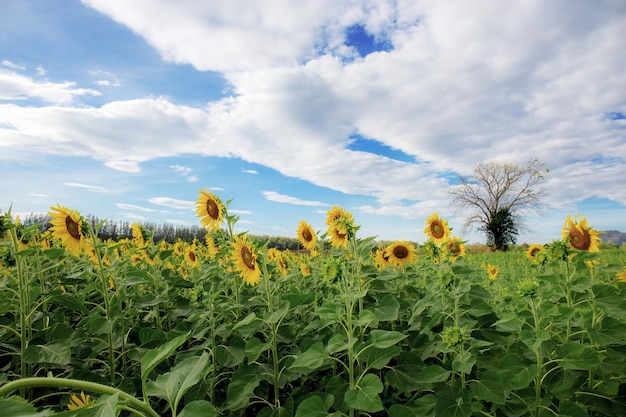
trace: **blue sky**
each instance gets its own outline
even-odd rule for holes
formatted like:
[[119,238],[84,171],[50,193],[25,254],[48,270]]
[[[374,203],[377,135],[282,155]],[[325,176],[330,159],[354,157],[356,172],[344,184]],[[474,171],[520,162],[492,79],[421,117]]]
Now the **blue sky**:
[[435,211],[448,220],[457,234],[475,243],[485,240],[476,230],[461,234],[465,216],[452,210],[447,191],[458,175],[469,175],[478,162],[491,159],[519,164],[536,157],[550,169],[543,211],[526,215],[528,229],[519,242],[548,242],[559,238],[566,215],[582,214],[596,230],[626,230],[626,55],[622,54],[626,31],[626,3],[607,0],[594,2],[485,1],[407,2],[375,0],[347,1],[187,1],[57,0],[3,0],[0,21],[0,209],[18,214],[46,212],[57,203],[104,219],[199,225],[193,208],[199,189],[205,188],[230,201],[230,210],[240,216],[238,231],[292,237],[302,218],[324,232],[325,211],[337,204],[352,212],[360,227],[359,236],[424,242],[424,220]]

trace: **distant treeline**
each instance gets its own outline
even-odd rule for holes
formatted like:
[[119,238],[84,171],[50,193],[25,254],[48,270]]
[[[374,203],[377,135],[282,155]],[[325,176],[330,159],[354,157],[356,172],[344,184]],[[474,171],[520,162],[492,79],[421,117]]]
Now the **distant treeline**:
[[[109,240],[117,241],[125,238],[132,239],[132,224],[136,223],[142,226],[146,230],[153,234],[153,239],[155,243],[164,240],[169,243],[173,243],[180,239],[186,242],[191,242],[195,239],[204,243],[207,231],[203,227],[194,225],[190,226],[185,225],[159,224],[148,222],[137,222],[104,220],[104,223],[99,227],[98,236],[101,240]],[[269,248],[276,248],[280,250],[299,250],[304,249],[296,238],[276,236],[258,235],[250,235],[250,238],[262,245],[267,244]],[[46,214],[37,214],[33,213],[28,215],[24,218],[20,218],[20,223],[26,227],[38,224],[40,224],[42,233],[51,227],[50,221],[51,217]],[[91,215],[82,217],[94,228],[103,220]]]
[[[105,220],[99,231],[98,237],[102,240],[111,240],[116,241],[126,238],[132,238],[131,224],[139,223],[144,229],[154,233],[154,243],[163,240],[169,243],[173,243],[179,239],[186,242],[191,242],[195,239],[204,243],[207,230],[200,226],[173,225],[165,223],[160,225],[152,222],[135,222]],[[262,245],[267,244],[267,247],[283,250],[300,250],[304,248],[295,237],[272,236],[264,235],[248,235],[251,239]],[[614,230],[602,232],[603,248],[626,246],[626,233]],[[32,213],[19,221],[26,226],[41,224],[41,230],[44,231],[51,227],[50,218],[47,214],[36,214]],[[472,244],[467,248],[472,252],[481,252],[491,250],[484,244]],[[103,220],[90,215],[83,218],[94,227]],[[527,249],[527,244],[516,245],[518,249],[523,250]],[[379,241],[380,246],[391,242]]]

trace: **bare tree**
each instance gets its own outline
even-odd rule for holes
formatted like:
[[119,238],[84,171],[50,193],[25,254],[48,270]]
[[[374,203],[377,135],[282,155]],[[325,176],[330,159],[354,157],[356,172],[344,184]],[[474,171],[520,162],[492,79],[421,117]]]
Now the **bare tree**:
[[459,183],[450,188],[450,192],[453,196],[452,205],[456,207],[458,213],[467,215],[464,230],[476,225],[487,234],[487,242],[494,245],[497,250],[506,250],[508,243],[514,244],[516,235],[523,227],[522,217],[530,211],[539,209],[542,205],[541,199],[547,190],[540,185],[549,171],[536,159],[530,159],[526,166],[490,161],[481,162],[477,165],[472,176],[468,177],[460,176]]

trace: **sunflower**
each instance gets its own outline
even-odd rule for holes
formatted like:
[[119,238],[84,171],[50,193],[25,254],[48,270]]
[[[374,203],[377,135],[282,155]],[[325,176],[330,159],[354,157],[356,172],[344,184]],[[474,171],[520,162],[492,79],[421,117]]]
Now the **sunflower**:
[[341,218],[348,220],[349,222],[353,222],[353,217],[351,213],[345,210],[339,206],[335,205],[331,209],[327,211],[327,218],[325,222],[326,225],[331,226],[336,221]]
[[573,219],[568,215],[562,230],[562,237],[564,241],[569,241],[569,245],[573,248],[581,251],[598,252],[600,251],[599,244],[602,242],[598,232],[592,228],[588,226],[586,217],[584,217],[578,221],[578,215]]
[[180,256],[184,256],[185,248],[186,243],[182,240],[179,238],[177,238],[173,248],[175,255]]
[[543,253],[544,249],[543,245],[535,244],[531,244],[528,248],[526,252],[526,257],[534,262],[539,262],[539,255]]
[[487,266],[487,270],[489,277],[490,280],[495,280],[499,273],[499,268],[496,266],[490,264],[488,265]]
[[234,260],[236,269],[238,269],[243,280],[249,285],[259,285],[261,273],[253,248],[247,239],[247,235],[242,236],[244,237],[235,236],[234,241],[232,244],[233,248],[231,254]]
[[349,238],[348,229],[344,222],[338,220],[331,224],[328,228],[327,232],[331,245],[336,248],[346,248]]
[[616,275],[619,282],[626,283],[626,267],[624,267],[624,271],[622,272],[618,272]]
[[299,265],[300,271],[303,277],[306,277],[311,275],[311,270],[309,266],[306,262],[301,262]]
[[86,395],[81,390],[80,396],[75,394],[71,396],[67,406],[68,410],[74,410],[79,408],[86,407],[93,405],[95,401],[91,399],[90,395]]
[[317,240],[317,236],[313,229],[305,220],[301,220],[298,226],[296,233],[297,238],[304,248],[310,251],[314,250]]
[[197,208],[196,206],[197,217],[201,217],[201,224],[213,231],[218,230],[223,222],[223,216],[224,206],[219,198],[206,190],[199,190],[199,196],[196,202]]
[[426,221],[426,227],[423,231],[428,237],[430,240],[434,241],[435,244],[440,245],[447,240],[451,230],[446,220],[440,218],[437,213],[433,213]]
[[199,258],[197,255],[197,250],[194,244],[185,249],[185,256],[184,256],[186,264],[191,268],[196,268],[198,267],[200,263]]
[[220,250],[219,246],[215,243],[215,240],[213,236],[209,234],[208,233],[205,237],[205,241],[209,258],[210,259],[214,259]]
[[287,276],[287,267],[285,262],[283,258],[282,252],[276,248],[269,248],[267,251],[268,261],[276,264],[278,270],[282,276]]
[[49,214],[53,219],[49,222],[53,225],[51,229],[54,238],[60,239],[62,243],[73,256],[78,256],[86,245],[85,236],[83,230],[83,219],[77,211],[68,209],[57,204],[57,207],[50,207],[51,211]]
[[416,258],[416,250],[413,244],[407,241],[397,241],[387,246],[384,251],[390,265],[402,267],[406,264],[409,264],[414,262]]
[[382,270],[388,267],[389,265],[389,258],[387,254],[386,253],[384,248],[378,248],[372,255],[374,264],[375,266],[378,270]]
[[452,262],[456,261],[457,258],[465,256],[466,250],[464,242],[461,238],[453,236],[446,241],[445,248],[446,252],[448,253]]
[[138,246],[143,246],[145,243],[145,232],[143,226],[137,223],[132,223],[131,226],[132,238],[132,242],[136,244]]

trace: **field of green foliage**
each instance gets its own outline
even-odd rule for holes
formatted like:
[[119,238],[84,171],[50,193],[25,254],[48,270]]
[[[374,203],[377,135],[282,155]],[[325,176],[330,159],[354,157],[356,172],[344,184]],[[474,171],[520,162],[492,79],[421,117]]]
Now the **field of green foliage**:
[[360,236],[353,214],[336,207],[329,211],[327,232],[316,232],[304,221],[293,229],[306,251],[282,251],[260,246],[237,232],[237,219],[217,197],[202,191],[198,201],[198,217],[208,231],[206,242],[155,242],[148,231],[135,224],[133,239],[101,241],[95,230],[74,211],[60,206],[51,208],[52,228],[43,234],[39,226],[24,227],[7,212],[0,217],[0,415],[9,416],[174,416],[185,417],[238,416],[386,416],[395,417],[418,416],[626,416],[626,250],[603,249],[596,231],[579,218],[567,219],[564,234],[551,243],[507,252],[471,253],[436,214],[426,220],[426,243],[419,248],[404,240],[379,247],[374,239]]

